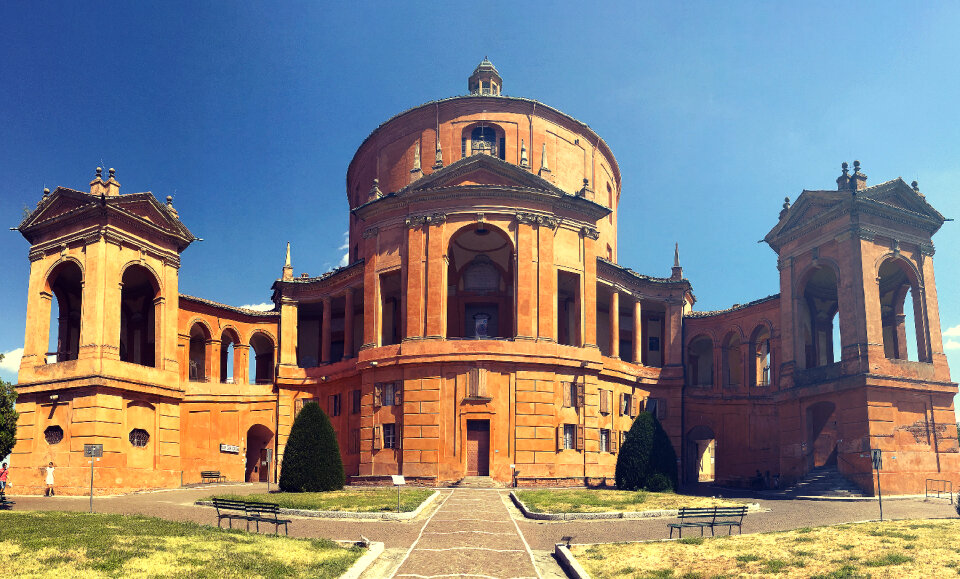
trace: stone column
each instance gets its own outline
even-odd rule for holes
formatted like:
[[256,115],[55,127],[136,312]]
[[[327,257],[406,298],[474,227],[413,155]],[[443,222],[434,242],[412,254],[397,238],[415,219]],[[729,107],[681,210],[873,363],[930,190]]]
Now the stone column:
[[447,282],[446,275],[447,263],[444,257],[445,251],[443,240],[444,223],[446,218],[444,214],[436,213],[430,216],[430,220],[424,225],[424,229],[427,233],[427,240],[426,263],[427,267],[426,280],[426,331],[425,338],[432,339],[442,339],[446,338],[447,312]]
[[609,309],[610,343],[610,357],[619,359],[619,344],[620,340],[619,321],[619,291],[613,290],[611,294]]
[[297,312],[298,302],[288,297],[282,297],[280,307],[280,324],[279,365],[296,366],[297,362],[298,314]]
[[249,355],[250,349],[249,345],[234,344],[234,384],[243,385],[249,384]]
[[205,341],[205,375],[206,381],[216,383],[220,382],[220,361],[221,343],[220,339],[212,338]]
[[321,363],[331,363],[331,346],[332,324],[332,302],[331,297],[327,296],[322,299],[323,306],[322,315],[321,342]]
[[344,333],[343,360],[353,357],[354,323],[354,288],[347,288],[345,295]]
[[633,354],[635,364],[641,365],[643,362],[642,357],[643,349],[643,341],[642,330],[643,326],[642,319],[642,308],[640,300],[636,299],[634,303],[633,321],[634,325]]

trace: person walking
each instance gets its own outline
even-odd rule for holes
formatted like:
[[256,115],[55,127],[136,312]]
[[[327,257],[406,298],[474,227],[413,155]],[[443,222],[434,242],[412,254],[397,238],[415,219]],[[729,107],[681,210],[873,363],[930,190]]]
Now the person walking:
[[0,493],[5,493],[5,488],[7,484],[8,470],[7,463],[2,463],[2,466],[0,466]]
[[[45,496],[50,497],[54,496],[54,473],[55,467],[53,462],[51,461],[45,469],[46,475],[46,487]],[[41,471],[43,468],[41,466]]]

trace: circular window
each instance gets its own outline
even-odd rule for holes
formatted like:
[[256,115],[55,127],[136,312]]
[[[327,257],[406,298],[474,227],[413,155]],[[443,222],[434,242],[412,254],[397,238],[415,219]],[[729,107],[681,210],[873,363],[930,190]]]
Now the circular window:
[[63,439],[64,435],[63,429],[59,426],[50,426],[45,429],[44,434],[45,439],[48,444],[53,445],[60,443]]
[[145,429],[132,429],[129,435],[129,440],[132,445],[136,447],[145,447],[149,441],[149,434]]

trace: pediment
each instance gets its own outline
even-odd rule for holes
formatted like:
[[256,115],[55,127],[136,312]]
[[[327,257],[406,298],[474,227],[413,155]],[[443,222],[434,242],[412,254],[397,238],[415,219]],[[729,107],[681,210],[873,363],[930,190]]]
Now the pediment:
[[401,194],[446,187],[465,186],[515,187],[545,191],[557,194],[563,194],[563,192],[550,183],[526,169],[489,155],[477,154],[460,160],[418,180],[399,192]]
[[889,209],[906,211],[937,220],[943,221],[943,216],[926,201],[925,197],[915,190],[900,178],[866,189],[863,196],[864,200],[873,201],[882,204]]
[[84,193],[68,189],[58,188],[46,201],[42,201],[19,225],[19,229],[32,228],[42,224],[60,219],[66,216],[79,214],[86,210],[93,209],[96,205],[95,199]]

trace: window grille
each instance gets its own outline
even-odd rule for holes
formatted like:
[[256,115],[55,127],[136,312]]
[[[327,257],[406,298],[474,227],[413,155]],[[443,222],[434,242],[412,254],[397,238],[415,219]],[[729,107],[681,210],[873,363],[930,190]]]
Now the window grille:
[[148,432],[143,429],[137,428],[130,431],[129,438],[130,443],[135,447],[144,447],[148,444],[150,436]]
[[383,448],[398,448],[396,437],[396,424],[385,424],[382,426],[383,438]]
[[49,445],[54,445],[58,444],[63,440],[64,434],[62,427],[58,426],[51,426],[46,428],[44,432],[44,436],[46,441]]
[[600,450],[603,452],[610,452],[610,431],[606,429],[600,429]]

